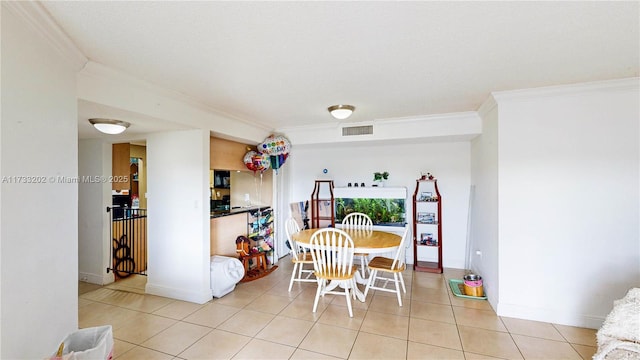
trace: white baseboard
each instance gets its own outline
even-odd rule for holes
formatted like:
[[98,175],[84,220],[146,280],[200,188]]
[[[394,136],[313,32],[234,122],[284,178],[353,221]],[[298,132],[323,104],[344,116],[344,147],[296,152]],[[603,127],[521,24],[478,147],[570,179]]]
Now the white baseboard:
[[510,304],[498,303],[497,316],[509,317],[557,324],[595,329],[599,329],[602,325],[606,316],[598,316],[585,314],[573,313],[557,309],[550,309],[536,308]]
[[447,259],[446,263],[445,265],[443,260],[443,267],[450,268],[468,270],[466,269],[465,268],[465,263],[464,259]]
[[112,272],[103,274],[95,274],[91,273],[79,272],[78,277],[78,281],[81,281],[93,284],[102,285],[113,283],[115,281],[114,276]]
[[160,296],[166,297],[178,300],[182,300],[199,304],[203,304],[211,300],[213,296],[210,288],[204,289],[200,291],[193,291],[185,289],[173,288],[162,286],[160,285],[150,284],[147,279],[147,284],[145,288],[145,293]]
[[115,282],[115,277],[113,272],[108,272],[110,273],[105,273],[103,276],[103,285],[110,284],[114,282]]

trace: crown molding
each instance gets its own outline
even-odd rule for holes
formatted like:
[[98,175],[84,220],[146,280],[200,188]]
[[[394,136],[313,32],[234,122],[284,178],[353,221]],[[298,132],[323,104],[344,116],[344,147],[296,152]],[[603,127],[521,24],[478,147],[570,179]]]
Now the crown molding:
[[204,112],[208,113],[230,120],[236,121],[255,128],[265,131],[270,132],[274,131],[274,129],[253,121],[238,117],[238,116],[216,109],[196,99],[178,91],[166,88],[138,78],[93,61],[88,61],[81,71],[79,75],[100,79],[141,90],[156,96],[161,97],[168,98]]
[[467,111],[465,112],[461,112],[438,114],[423,115],[403,117],[374,119],[374,124],[380,125],[385,124],[397,124],[420,123],[444,120],[453,120],[476,119],[478,118],[478,113],[475,111]]
[[490,95],[481,105],[478,109],[477,111],[478,115],[482,118],[484,118],[492,111],[496,108],[498,104],[497,104],[496,100],[493,95],[494,94],[490,94]]
[[2,1],[2,7],[21,18],[34,30],[39,34],[57,51],[66,59],[67,59],[76,71],[81,70],[89,60],[62,29],[52,18],[40,2],[34,1]]
[[574,95],[578,93],[594,92],[625,91],[637,91],[640,87],[640,77],[629,78],[589,82],[566,85],[562,85],[516,90],[508,91],[492,92],[491,95],[496,102],[514,100],[525,100],[533,98],[547,97],[567,95]]

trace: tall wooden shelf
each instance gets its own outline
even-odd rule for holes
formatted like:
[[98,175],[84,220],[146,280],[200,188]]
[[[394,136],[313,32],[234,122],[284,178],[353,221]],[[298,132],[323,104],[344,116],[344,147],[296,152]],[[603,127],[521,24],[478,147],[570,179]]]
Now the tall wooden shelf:
[[316,180],[315,183],[314,189],[311,195],[311,228],[318,228],[331,226],[335,226],[335,207],[333,190],[334,188],[334,184],[332,180]]
[[[439,192],[436,179],[418,179],[413,197],[413,235],[414,257],[414,270],[424,272],[443,273],[442,258],[442,219],[441,215],[442,199]],[[420,260],[426,258],[426,260]]]

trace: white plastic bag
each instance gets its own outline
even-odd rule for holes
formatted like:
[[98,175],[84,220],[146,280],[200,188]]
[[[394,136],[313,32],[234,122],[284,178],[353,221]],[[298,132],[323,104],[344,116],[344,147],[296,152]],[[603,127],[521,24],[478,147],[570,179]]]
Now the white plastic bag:
[[62,354],[55,354],[51,356],[50,360],[58,359],[69,360],[111,360],[113,356],[113,348],[114,344],[112,328],[111,324],[103,326],[87,328],[78,330],[69,334],[63,341],[64,346]]

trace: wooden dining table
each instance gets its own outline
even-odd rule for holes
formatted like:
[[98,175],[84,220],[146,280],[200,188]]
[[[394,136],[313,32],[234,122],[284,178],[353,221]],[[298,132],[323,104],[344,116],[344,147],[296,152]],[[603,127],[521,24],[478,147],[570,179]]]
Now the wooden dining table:
[[[378,230],[364,230],[342,229],[350,236],[354,243],[354,250],[356,253],[381,254],[394,252],[400,244],[402,239],[400,235],[394,233]],[[300,246],[309,248],[312,235],[320,229],[305,229],[291,235],[292,239]],[[356,282],[360,284],[366,284],[368,279],[362,277],[358,270],[355,274]],[[354,291],[359,301],[365,302],[364,293],[356,287]]]

